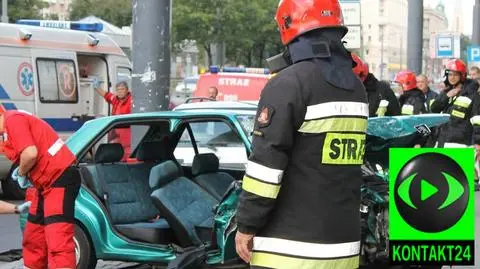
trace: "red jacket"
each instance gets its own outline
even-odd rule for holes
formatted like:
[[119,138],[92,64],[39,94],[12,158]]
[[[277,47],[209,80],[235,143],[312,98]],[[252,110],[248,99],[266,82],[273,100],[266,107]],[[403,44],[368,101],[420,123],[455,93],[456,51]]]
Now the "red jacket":
[[[129,114],[131,113],[131,107],[132,97],[129,92],[125,99],[121,100],[112,93],[108,92],[104,97],[106,101],[112,105],[112,115],[116,115]],[[125,153],[123,160],[125,160],[129,157],[131,149],[131,132],[130,128],[124,128],[120,129],[116,129],[111,132],[110,135],[109,143],[118,143],[122,144]]]
[[107,102],[112,105],[112,115],[116,115],[129,114],[131,113],[131,107],[132,97],[130,93],[129,92],[125,99],[121,100],[116,96],[113,94],[109,92],[107,92],[104,97]]
[[74,155],[67,147],[62,140],[48,123],[28,113],[15,110],[4,112],[4,151],[7,158],[14,162],[18,162],[24,149],[30,146],[36,146],[38,152],[36,164],[29,173],[28,178],[36,188],[44,188],[50,186],[55,180],[59,178],[66,169],[75,162],[76,159]]

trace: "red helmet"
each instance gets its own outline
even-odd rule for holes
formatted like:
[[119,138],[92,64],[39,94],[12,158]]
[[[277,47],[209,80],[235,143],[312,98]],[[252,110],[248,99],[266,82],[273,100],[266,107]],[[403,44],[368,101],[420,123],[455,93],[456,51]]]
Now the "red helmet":
[[445,66],[445,76],[450,71],[460,72],[462,79],[462,81],[466,79],[467,71],[467,67],[465,63],[462,60],[458,59],[454,59],[448,61]]
[[394,79],[394,81],[400,83],[402,86],[404,91],[408,91],[417,87],[416,76],[414,72],[410,71],[399,71],[401,72],[397,73]]
[[360,57],[356,54],[355,53],[351,53],[352,58],[356,64],[357,65],[353,68],[353,72],[362,80],[362,83],[366,78],[369,72],[369,69],[367,64],[362,61]]
[[345,35],[348,30],[344,25],[342,11],[338,0],[281,0],[278,7],[275,18],[278,25],[281,37],[282,43],[286,45],[299,36],[309,31],[320,28],[328,28],[332,27],[344,29]]

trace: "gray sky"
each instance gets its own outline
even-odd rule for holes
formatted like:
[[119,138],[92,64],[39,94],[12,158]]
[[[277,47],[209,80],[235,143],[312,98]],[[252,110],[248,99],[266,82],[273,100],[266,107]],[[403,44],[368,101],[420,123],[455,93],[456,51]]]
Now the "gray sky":
[[[468,35],[471,35],[472,31],[473,15],[473,8],[475,1],[473,0],[460,0],[461,6],[461,10],[464,20],[464,27],[463,32]],[[455,10],[455,5],[457,1],[455,0],[442,0],[445,5],[446,14],[449,22],[453,20],[453,14]],[[424,6],[430,6],[435,7],[439,0],[424,0]]]

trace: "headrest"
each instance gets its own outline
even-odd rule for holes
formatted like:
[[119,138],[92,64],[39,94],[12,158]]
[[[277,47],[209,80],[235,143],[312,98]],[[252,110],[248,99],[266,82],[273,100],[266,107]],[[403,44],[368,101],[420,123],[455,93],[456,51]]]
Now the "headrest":
[[150,142],[145,142],[140,145],[136,156],[138,161],[160,161],[167,160],[169,159],[167,153],[167,144],[161,141],[152,141]]
[[192,175],[195,176],[202,174],[211,173],[217,172],[219,168],[219,160],[217,156],[215,154],[211,153],[207,153],[203,154],[198,154],[194,157],[192,165]]
[[111,143],[109,144],[100,144],[100,145],[96,151],[94,159],[96,163],[109,163],[120,162],[122,159],[124,155],[124,150],[121,144],[119,143]]
[[155,166],[150,170],[149,183],[151,189],[155,190],[165,185],[174,180],[180,176],[180,170],[178,166],[174,162],[169,160]]

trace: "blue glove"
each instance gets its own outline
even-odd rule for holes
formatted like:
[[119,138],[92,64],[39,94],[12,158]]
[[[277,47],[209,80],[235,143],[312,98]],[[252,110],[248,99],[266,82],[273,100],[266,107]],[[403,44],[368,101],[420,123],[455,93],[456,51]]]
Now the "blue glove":
[[98,78],[95,77],[93,80],[92,85],[94,89],[96,89],[100,88],[100,80],[99,82]]
[[21,176],[18,174],[19,168],[18,166],[12,173],[12,178],[13,180],[18,182],[19,186],[24,189],[29,187],[33,187],[33,185],[29,182],[25,176]]
[[29,208],[31,205],[31,201],[26,201],[28,202],[25,202],[21,204],[16,206],[16,211],[19,213],[23,213],[28,212]]

